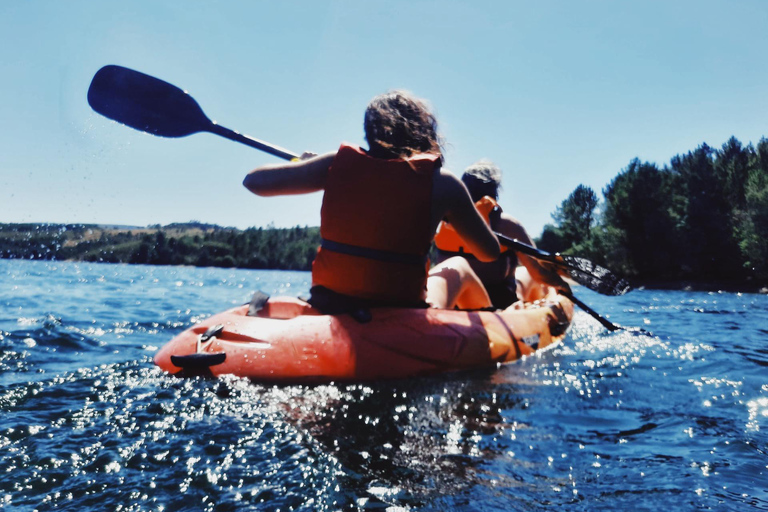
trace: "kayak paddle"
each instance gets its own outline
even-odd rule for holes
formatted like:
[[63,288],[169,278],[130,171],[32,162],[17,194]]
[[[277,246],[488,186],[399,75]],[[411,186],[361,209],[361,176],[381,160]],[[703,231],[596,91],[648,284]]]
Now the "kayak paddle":
[[552,263],[566,271],[571,279],[584,286],[603,295],[618,296],[627,293],[630,289],[629,283],[609,270],[583,258],[557,254],[552,254],[501,234],[495,233],[501,243],[514,250],[544,261]]
[[89,105],[101,115],[138,130],[159,136],[175,138],[182,137],[201,132],[209,132],[250,146],[287,160],[298,159],[298,155],[279,147],[224,127],[209,119],[195,100],[185,91],[169,83],[137,71],[116,65],[107,65],[99,70],[94,77],[89,88],[87,97]]
[[[615,296],[622,295],[630,290],[630,285],[624,280],[614,274],[609,270],[583,258],[552,254],[501,234],[495,233],[502,245],[535,258],[555,264],[566,271],[572,280],[592,290],[605,295]],[[626,328],[613,324],[571,293],[560,291],[559,293],[564,296],[595,319],[608,330],[612,332],[619,330],[627,330]]]
[[[287,160],[296,159],[300,156],[285,149],[226,128],[209,119],[194,98],[183,90],[165,81],[125,67],[107,64],[96,73],[89,88],[87,98],[92,109],[101,115],[140,131],[163,137],[178,138],[201,132],[209,132],[258,149]],[[629,285],[609,271],[584,259],[551,254],[497,233],[499,240],[505,245],[541,260],[548,261],[564,268],[575,281],[591,289],[607,295],[620,295],[629,290]],[[611,323],[569,293],[567,297],[611,331],[622,328]]]
[[595,319],[609,331],[613,332],[624,328],[613,323],[598,313],[571,293],[560,291],[558,293],[568,298],[572,302]]

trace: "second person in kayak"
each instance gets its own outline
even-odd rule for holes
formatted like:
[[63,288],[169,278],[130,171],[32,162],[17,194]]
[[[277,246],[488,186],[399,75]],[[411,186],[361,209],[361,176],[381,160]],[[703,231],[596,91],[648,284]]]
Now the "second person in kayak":
[[[465,258],[483,283],[494,306],[503,309],[520,300],[535,300],[543,297],[546,293],[539,285],[551,286],[557,289],[570,293],[569,285],[553,270],[541,264],[535,259],[529,256],[504,247],[499,258],[491,262],[476,257],[463,238],[448,220],[440,224],[434,243],[437,249],[439,262],[458,256]],[[493,231],[534,247],[534,243],[520,222],[503,211],[498,203],[498,198],[502,175],[500,168],[489,160],[480,160],[466,169],[461,178],[468,190],[476,208]],[[523,283],[519,283],[515,276],[518,263],[527,269],[529,278]]]
[[310,303],[325,313],[337,313],[361,307],[426,307],[427,303],[435,307],[476,309],[490,306],[490,299],[478,277],[464,258],[449,258],[430,271],[427,255],[437,227],[444,218],[449,221],[479,261],[493,261],[499,257],[501,246],[475,207],[466,188],[458,178],[442,168],[443,158],[436,120],[424,102],[403,91],[393,91],[374,97],[365,111],[364,128],[369,150],[345,143],[335,152],[296,161],[258,167],[245,177],[244,186],[260,196],[296,194],[324,191],[321,213],[321,244],[312,267],[312,285]]

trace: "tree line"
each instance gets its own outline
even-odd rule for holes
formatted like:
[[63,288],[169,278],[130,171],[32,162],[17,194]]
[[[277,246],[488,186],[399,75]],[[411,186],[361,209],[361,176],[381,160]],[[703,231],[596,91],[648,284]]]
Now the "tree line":
[[764,285],[768,282],[768,140],[763,137],[757,145],[744,145],[733,136],[719,150],[704,144],[694,150],[674,157],[664,167],[634,158],[602,191],[602,202],[590,187],[579,185],[561,204],[552,215],[554,223],[546,225],[537,243],[545,250],[583,256],[641,283],[656,283],[668,281],[751,282]]
[[[756,285],[768,285],[768,138],[745,146],[733,137],[718,150],[704,144],[692,151],[675,156],[663,167],[634,158],[602,191],[602,199],[589,187],[580,184],[552,214],[553,222],[545,227],[536,244],[545,250],[586,257],[640,284],[688,281],[752,282]],[[110,228],[96,225],[28,224],[0,224],[0,258],[10,258],[253,268],[260,269],[310,270],[320,240],[319,227],[234,229],[194,222],[144,228]]]
[[0,258],[10,258],[166,265],[181,265],[293,270],[309,270],[320,241],[319,227],[271,228],[253,228],[242,230],[192,222],[145,228],[125,229],[106,228],[98,225],[20,224],[0,224]]

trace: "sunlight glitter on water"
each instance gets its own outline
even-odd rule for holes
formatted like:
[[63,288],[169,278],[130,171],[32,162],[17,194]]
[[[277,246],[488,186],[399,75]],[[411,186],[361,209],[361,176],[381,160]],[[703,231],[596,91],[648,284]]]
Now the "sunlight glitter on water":
[[[124,474],[161,467],[168,469],[180,466],[186,474],[179,483],[179,492],[190,492],[191,486],[241,490],[248,479],[284,472],[273,465],[278,461],[267,462],[288,447],[292,450],[301,439],[287,431],[277,436],[273,426],[263,422],[272,414],[281,415],[286,411],[280,402],[272,402],[271,414],[260,407],[263,398],[258,387],[236,379],[227,382],[226,400],[196,386],[194,381],[170,382],[156,370],[124,373],[118,366],[106,366],[99,369],[82,371],[73,382],[91,381],[91,393],[66,421],[55,420],[48,427],[40,426],[21,434],[9,433],[15,436],[38,437],[48,428],[61,432],[70,425],[75,431],[90,431],[98,441],[87,444],[69,457],[47,458],[25,478],[19,480],[19,489],[34,489],[45,483],[41,472],[54,469],[73,478],[92,483],[97,474],[105,482]],[[212,439],[199,443],[192,439],[183,442],[180,451],[177,438],[193,426],[195,430],[213,433],[211,419],[216,418],[219,423],[227,417],[245,419],[254,426],[245,437],[226,443],[216,442]],[[303,479],[318,472],[314,464],[304,465],[305,454],[296,459],[286,460],[288,472],[299,471]],[[177,399],[147,402],[156,392],[137,393],[137,389],[159,386]],[[248,502],[261,503],[273,494],[268,487],[250,491]],[[13,454],[16,460],[30,459],[33,469],[35,457],[32,452],[26,450]],[[60,492],[45,496],[43,503],[63,504]],[[270,454],[268,458],[247,456],[253,449]],[[164,416],[154,420],[147,416],[153,409]],[[124,445],[113,451],[110,447],[119,437]],[[231,470],[240,475],[239,483],[231,483]],[[154,499],[137,497],[138,501],[150,506]]]
[[[564,345],[493,371],[376,384],[271,387],[231,378],[215,381],[170,379],[152,367],[151,351],[195,320],[247,300],[254,287],[297,294],[308,288],[308,275],[207,269],[82,265],[2,262],[20,292],[0,288],[0,300],[12,314],[0,327],[0,472],[12,471],[14,479],[0,479],[0,495],[6,507],[33,509],[211,510],[220,509],[343,510],[458,509],[543,511],[558,507],[574,511],[634,509],[768,509],[764,452],[768,393],[764,372],[768,302],[763,297],[644,291],[609,299],[588,295],[589,302],[615,322],[632,327],[650,318],[658,337],[629,332],[608,333],[590,317],[580,311]],[[25,326],[16,318],[33,319]]]
[[747,430],[755,431],[759,431],[761,423],[768,423],[768,398],[762,397],[755,400],[751,400],[746,403],[749,417],[746,426]]

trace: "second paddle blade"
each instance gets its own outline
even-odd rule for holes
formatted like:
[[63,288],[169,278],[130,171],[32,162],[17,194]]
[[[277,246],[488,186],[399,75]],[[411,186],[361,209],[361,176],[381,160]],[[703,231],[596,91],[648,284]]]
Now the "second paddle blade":
[[88,91],[88,103],[98,113],[135,129],[155,135],[167,137],[181,137],[208,130],[212,123],[206,116],[198,104],[188,93],[173,85],[156,78],[128,68],[114,65],[109,65],[100,69],[94,77]]
[[631,288],[629,283],[609,270],[583,258],[568,256],[562,256],[563,261],[567,264],[566,270],[571,278],[578,283],[592,290],[604,295],[617,296],[627,293]]

